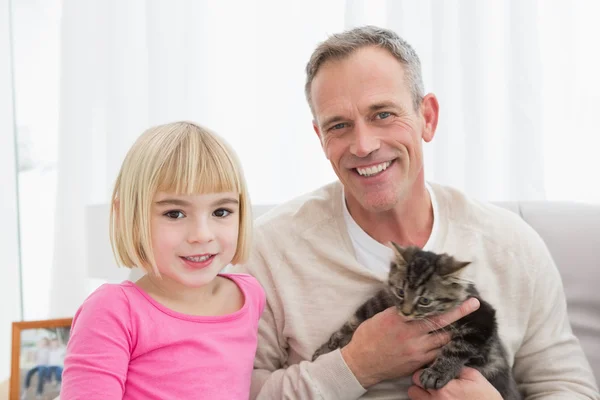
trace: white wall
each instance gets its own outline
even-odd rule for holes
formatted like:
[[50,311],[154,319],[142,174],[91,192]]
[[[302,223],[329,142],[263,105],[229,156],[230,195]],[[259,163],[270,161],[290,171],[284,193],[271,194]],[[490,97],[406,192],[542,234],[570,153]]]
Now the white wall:
[[10,13],[9,0],[0,0],[0,61],[0,116],[0,214],[1,218],[0,227],[0,381],[7,379],[10,375],[11,337],[12,322],[20,319],[19,247],[18,232],[17,193],[14,130],[14,116],[12,75],[11,71],[12,65],[10,42],[10,30],[9,17]]

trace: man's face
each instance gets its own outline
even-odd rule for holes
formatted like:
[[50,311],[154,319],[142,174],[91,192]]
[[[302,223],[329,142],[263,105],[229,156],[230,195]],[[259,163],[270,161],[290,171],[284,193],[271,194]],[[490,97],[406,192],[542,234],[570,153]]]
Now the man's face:
[[402,64],[386,50],[374,47],[367,47],[358,50],[346,59],[329,61],[321,66],[311,85],[313,106],[315,117],[314,128],[321,141],[322,147],[336,174],[344,186],[346,197],[350,207],[357,204],[366,211],[377,212],[390,210],[402,199],[409,195],[415,182],[422,174],[423,163],[422,140],[432,140],[436,124],[427,124],[422,111],[415,111]]

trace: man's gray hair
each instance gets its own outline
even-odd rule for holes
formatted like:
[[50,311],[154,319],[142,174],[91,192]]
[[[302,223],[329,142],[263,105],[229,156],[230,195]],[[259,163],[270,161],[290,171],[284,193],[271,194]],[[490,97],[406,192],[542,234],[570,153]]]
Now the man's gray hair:
[[306,68],[305,95],[314,116],[311,92],[311,84],[319,69],[324,63],[330,60],[339,60],[349,56],[361,47],[376,46],[387,50],[402,63],[412,97],[414,109],[418,110],[424,95],[424,87],[422,79],[420,60],[414,49],[404,40],[394,32],[390,30],[373,26],[363,26],[333,35],[319,45],[312,54]]

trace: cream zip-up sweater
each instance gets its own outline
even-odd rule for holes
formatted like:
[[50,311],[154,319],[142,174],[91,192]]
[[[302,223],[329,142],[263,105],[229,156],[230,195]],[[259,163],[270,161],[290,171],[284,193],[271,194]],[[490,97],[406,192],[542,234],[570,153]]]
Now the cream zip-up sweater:
[[[339,350],[322,356],[314,362],[309,361],[314,351],[355,312],[358,307],[378,290],[386,274],[378,275],[357,263],[343,216],[341,183],[337,182],[275,208],[256,221],[253,252],[247,264],[235,269],[248,272],[257,278],[266,291],[267,305],[259,325],[259,340],[253,377],[251,398],[280,400],[285,399],[406,399],[411,377],[380,383],[366,390],[360,385],[345,363]],[[439,206],[438,215],[439,231],[431,248],[434,252],[445,252],[472,263],[465,271],[465,277],[474,281],[483,298],[496,308],[500,335],[508,352],[521,393],[528,399],[600,399],[590,367],[576,338],[572,333],[566,313],[566,303],[560,276],[543,241],[519,216],[495,206],[474,201],[454,189],[432,184]]]

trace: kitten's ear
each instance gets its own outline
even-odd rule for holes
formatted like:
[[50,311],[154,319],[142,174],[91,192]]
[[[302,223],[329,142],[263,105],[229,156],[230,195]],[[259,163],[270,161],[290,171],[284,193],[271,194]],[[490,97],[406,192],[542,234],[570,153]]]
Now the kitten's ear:
[[394,250],[395,258],[397,263],[407,265],[411,260],[416,252],[419,251],[419,248],[414,246],[403,247],[394,242],[389,242],[388,247],[390,247]]
[[453,274],[457,272],[472,263],[469,261],[459,261],[448,255],[444,254],[437,260],[439,274],[443,276]]
[[394,251],[395,256],[398,263],[406,264],[410,263],[415,254],[421,250],[418,246],[413,246],[403,247],[394,242],[389,242],[387,247],[391,247]]
[[407,263],[406,258],[405,260],[404,253],[405,249],[400,246],[396,243],[392,241],[388,243],[388,247],[391,247],[394,251],[394,253],[399,261],[406,263]]

